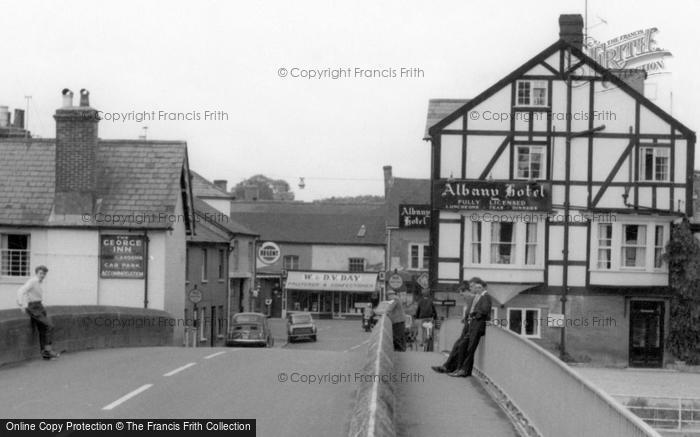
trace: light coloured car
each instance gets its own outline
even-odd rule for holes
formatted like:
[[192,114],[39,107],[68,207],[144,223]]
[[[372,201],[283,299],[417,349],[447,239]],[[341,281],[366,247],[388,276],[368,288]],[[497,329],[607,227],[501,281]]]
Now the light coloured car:
[[290,313],[287,317],[287,324],[288,342],[291,343],[299,339],[305,338],[315,342],[317,339],[317,329],[311,314],[307,312],[296,312],[294,313]]
[[256,345],[270,347],[274,346],[274,339],[272,335],[268,321],[267,316],[261,313],[245,312],[236,314],[232,317],[231,324],[229,328],[226,343],[227,346],[247,345]]

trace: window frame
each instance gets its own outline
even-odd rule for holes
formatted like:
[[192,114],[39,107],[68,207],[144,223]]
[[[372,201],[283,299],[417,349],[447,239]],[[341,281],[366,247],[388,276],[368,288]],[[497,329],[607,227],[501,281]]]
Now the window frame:
[[[641,145],[639,148],[639,181],[656,182],[669,182],[670,180],[671,158],[670,147],[657,145]],[[652,150],[652,161],[651,178],[647,178],[646,173],[647,168],[645,156],[647,150]],[[657,178],[657,167],[659,158],[664,158],[666,159],[664,178]],[[664,151],[665,156],[660,156],[659,151]]]
[[[24,232],[0,232],[0,277],[5,278],[27,278],[32,276],[31,265],[31,234]],[[10,236],[21,236],[26,238],[26,249],[9,249],[8,238]],[[9,256],[12,252],[19,252],[19,261],[18,274],[11,274],[13,271]],[[7,252],[8,256],[7,261],[7,269],[4,268],[5,264],[4,260]]]
[[[506,265],[510,266],[514,265],[518,265],[517,246],[518,241],[517,240],[518,235],[516,223],[503,221],[504,222],[492,222],[490,228],[491,240],[489,254],[489,260],[491,265]],[[505,263],[497,262],[493,262],[493,253],[494,246],[498,247],[499,260],[500,258],[500,246],[511,246],[509,262]],[[499,240],[494,242],[494,225],[498,225],[500,229],[504,225],[511,225],[511,237],[510,242],[505,242],[500,240],[501,236],[501,229],[497,232]]]
[[208,281],[207,275],[208,271],[208,252],[207,248],[202,248],[201,251],[201,282],[203,283],[207,283]]
[[218,278],[219,282],[223,282],[225,280],[226,266],[226,257],[225,250],[223,249],[219,249],[218,252],[218,262],[219,260],[218,267]]
[[[408,244],[408,262],[409,270],[427,270],[429,267],[429,257],[430,255],[428,251],[428,259],[426,259],[425,251],[430,245],[426,243],[420,243],[414,242]],[[417,250],[416,265],[414,265],[413,260],[413,250],[415,247]]]
[[[548,101],[549,93],[549,85],[547,80],[531,79],[521,79],[516,81],[515,104],[516,107],[532,107],[545,108],[549,107]],[[535,94],[535,89],[544,89],[544,94],[542,97],[543,103],[538,103],[535,101],[539,98]],[[524,85],[527,84],[529,88],[521,93],[522,88],[521,85]]]
[[298,270],[300,261],[299,259],[299,255],[285,255],[282,257],[282,261],[283,269],[286,270]]
[[[544,270],[546,267],[544,263],[545,256],[545,240],[546,234],[544,222],[535,220],[531,221],[522,221],[516,219],[512,221],[475,221],[467,220],[468,224],[464,234],[465,241],[463,250],[464,262],[464,267],[469,268],[508,269],[533,271]],[[512,254],[514,260],[511,264],[491,263],[491,257],[492,246],[495,242],[491,239],[493,224],[511,223],[514,227],[512,244],[514,248]],[[527,234],[527,224],[535,224],[537,228],[537,239],[535,243],[529,243],[535,251],[535,264],[526,264]],[[475,251],[478,247],[480,259],[475,259]],[[475,236],[478,236],[480,231],[480,238],[478,242],[474,241]]]
[[[517,144],[515,148],[514,167],[515,165],[514,174],[516,180],[542,180],[546,179],[546,145],[522,144]],[[521,149],[528,149],[528,177],[521,175],[519,165],[520,161],[519,158]],[[536,177],[531,176],[533,172],[532,167],[533,162],[532,157],[535,153],[533,153],[533,149],[537,149],[537,154],[541,155],[540,162],[539,175]]]
[[[533,338],[538,339],[542,338],[542,328],[541,324],[542,318],[542,309],[533,307],[508,307],[506,311],[507,320],[507,324],[506,329],[523,337],[528,338]],[[530,311],[536,311],[535,324],[535,334],[528,334],[524,333],[525,329],[525,323],[522,323],[526,320],[527,312]],[[519,333],[511,329],[510,324],[511,315],[511,311],[521,311],[521,324]]]
[[[352,258],[348,258],[348,270],[349,272],[353,272],[360,273],[365,272],[366,264],[366,259],[362,257],[350,257]],[[357,267],[360,262],[362,263],[361,269],[357,271]],[[355,268],[353,268],[353,265],[355,265]]]
[[[648,232],[648,224],[630,223],[622,223],[620,229],[620,270],[628,270],[645,271],[647,268],[648,240],[649,235]],[[642,245],[638,244],[627,244],[624,238],[625,234],[625,228],[629,226],[636,226],[639,228],[644,228],[644,241]],[[631,266],[625,265],[625,248],[633,248],[637,250],[643,249],[643,255],[641,258],[644,264],[640,265],[636,265],[638,259],[635,255],[635,266]]]

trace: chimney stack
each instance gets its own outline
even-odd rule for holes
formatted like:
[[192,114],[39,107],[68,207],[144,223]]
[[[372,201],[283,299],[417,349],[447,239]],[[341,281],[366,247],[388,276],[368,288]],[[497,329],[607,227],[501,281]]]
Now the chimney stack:
[[20,129],[24,129],[24,110],[20,109],[15,109],[14,112],[14,118],[13,127],[16,128]]
[[559,17],[560,32],[559,35],[561,39],[580,50],[583,48],[583,17],[579,14],[564,14]]
[[225,192],[227,192],[227,180],[214,180],[213,182],[216,187]]
[[97,185],[96,164],[96,151],[98,144],[98,111],[90,107],[88,99],[89,94],[86,89],[81,90],[81,106],[75,107],[72,103],[73,92],[66,88],[62,91],[63,101],[63,106],[56,110],[54,117],[56,122],[55,169],[56,180],[55,185],[55,214],[79,214],[92,212]]
[[387,197],[389,189],[393,186],[393,181],[392,166],[388,165],[383,166],[384,178],[385,198]]

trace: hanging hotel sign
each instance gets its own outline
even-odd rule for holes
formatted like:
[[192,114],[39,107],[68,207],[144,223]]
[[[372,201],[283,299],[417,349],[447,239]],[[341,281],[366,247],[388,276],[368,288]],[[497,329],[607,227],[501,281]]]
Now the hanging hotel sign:
[[100,278],[126,279],[144,279],[145,239],[143,235],[100,235]]
[[279,260],[281,253],[280,247],[273,242],[263,242],[259,248],[258,253],[258,258],[263,264],[267,265],[271,265],[275,263]]
[[527,181],[487,181],[465,180],[439,180],[438,185],[439,194],[437,198],[437,208],[445,210],[473,210],[506,211],[551,211],[551,184],[547,183]]
[[430,228],[430,205],[403,205],[399,205],[399,228]]
[[286,288],[295,290],[328,291],[371,292],[375,292],[377,280],[377,273],[324,272],[315,272],[289,271],[286,283]]

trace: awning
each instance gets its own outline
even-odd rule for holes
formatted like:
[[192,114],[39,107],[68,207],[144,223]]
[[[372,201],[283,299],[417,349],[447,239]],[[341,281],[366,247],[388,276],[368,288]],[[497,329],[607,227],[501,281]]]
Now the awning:
[[377,285],[377,273],[326,272],[300,271],[289,271],[286,282],[286,288],[296,290],[325,291],[337,291],[358,292],[375,293]]
[[541,283],[527,284],[498,283],[491,282],[488,285],[488,293],[497,300],[499,304],[503,305],[505,304],[514,297],[524,291],[535,287],[541,285]]

